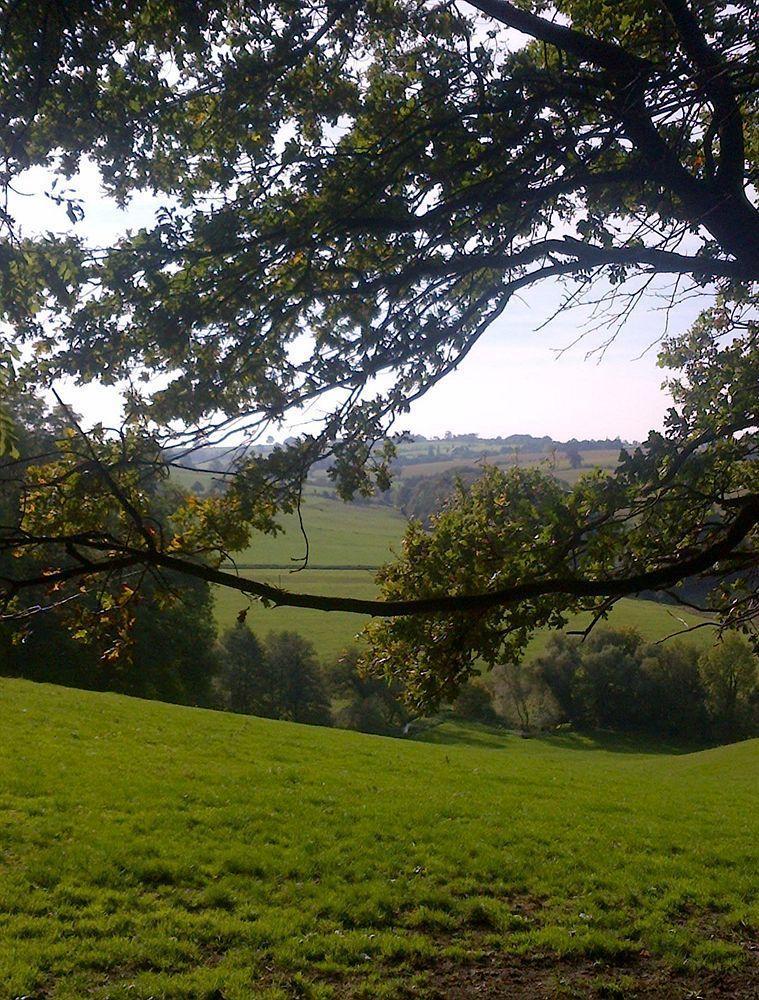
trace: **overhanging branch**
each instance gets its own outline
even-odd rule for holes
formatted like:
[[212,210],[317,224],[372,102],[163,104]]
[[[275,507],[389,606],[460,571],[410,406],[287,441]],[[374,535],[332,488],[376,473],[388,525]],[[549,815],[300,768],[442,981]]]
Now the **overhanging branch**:
[[506,0],[468,0],[470,5],[503,24],[539,40],[555,46],[579,59],[592,63],[625,78],[650,71],[652,63],[630,53],[617,44],[592,37],[573,28],[551,21],[520,8]]
[[[732,554],[759,522],[759,494],[745,497],[741,509],[719,540],[699,551],[667,565],[618,577],[601,578],[555,577],[533,580],[478,594],[442,595],[423,598],[386,601],[290,592],[182,557],[156,550],[122,549],[118,558],[113,555],[91,567],[79,566],[30,581],[6,581],[6,588],[15,593],[26,587],[84,577],[138,563],[167,569],[246,594],[273,606],[294,607],[324,611],[340,611],[379,617],[398,617],[410,615],[473,612],[512,605],[528,600],[552,594],[580,597],[610,597],[631,595],[647,590],[660,590],[707,571]],[[104,550],[109,543],[92,541],[88,547]]]
[[[412,265],[396,275],[382,277],[359,283],[362,290],[397,287],[421,277],[462,276],[484,269],[504,272],[525,266],[538,260],[555,256],[569,258],[570,262],[563,270],[568,271],[616,265],[621,266],[644,267],[653,272],[664,274],[690,274],[695,278],[710,281],[726,278],[737,281],[745,280],[749,277],[743,264],[730,260],[686,255],[647,247],[604,247],[569,238],[540,241],[514,253],[474,253]],[[541,270],[528,272],[515,279],[515,290],[550,275]]]

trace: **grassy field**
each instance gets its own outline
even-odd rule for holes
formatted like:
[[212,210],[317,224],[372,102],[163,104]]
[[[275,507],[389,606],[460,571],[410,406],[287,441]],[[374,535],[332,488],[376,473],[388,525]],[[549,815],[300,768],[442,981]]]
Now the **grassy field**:
[[558,451],[553,459],[546,452],[528,452],[521,450],[517,455],[511,450],[500,451],[483,449],[483,456],[476,458],[453,457],[449,459],[427,460],[423,457],[416,461],[399,467],[398,472],[400,478],[433,476],[462,467],[479,468],[482,461],[504,468],[541,466],[546,472],[553,472],[558,478],[573,482],[582,474],[596,468],[611,470],[618,466],[619,450],[597,450],[580,452],[584,465],[579,469],[572,469],[564,453]]
[[752,997],[756,995],[757,876],[759,745],[757,741],[692,754],[654,753],[637,744],[600,742],[568,735],[536,740],[448,726],[431,734],[439,745],[385,739],[8,680],[0,681],[3,736],[0,746],[0,979],[5,997],[132,1000],[366,997]]
[[[296,631],[312,642],[322,662],[327,663],[348,646],[355,643],[357,634],[368,620],[366,616],[340,612],[324,612],[286,607],[265,609],[259,602],[251,602],[238,592],[223,588],[216,588],[215,601],[215,614],[220,630],[234,625],[237,614],[244,608],[248,608],[247,623],[256,634],[262,635],[272,630],[287,630]],[[361,570],[340,571],[328,570],[305,570],[295,573],[284,570],[256,570],[247,572],[256,579],[289,590],[322,594],[371,598],[377,595],[373,571]]]
[[[247,549],[235,555],[235,565],[243,573],[284,588],[327,595],[344,595],[370,598],[376,596],[373,569],[390,560],[400,544],[407,523],[402,514],[392,507],[378,504],[347,504],[327,494],[328,485],[311,482],[306,489],[302,510],[303,524],[309,543],[308,569],[292,574],[289,569],[299,566],[306,551],[306,543],[297,517],[293,515],[282,519],[284,531],[276,536],[258,535]],[[216,618],[221,629],[233,624],[238,613],[248,606],[248,624],[257,632],[286,629],[299,632],[310,640],[324,662],[332,659],[355,640],[366,619],[361,616],[342,613],[324,613],[288,608],[266,610],[235,592],[219,588],[216,592]],[[621,609],[631,602],[624,602],[613,614],[614,624],[639,624],[646,637],[657,638],[673,630],[677,623],[659,608],[627,612]],[[445,462],[414,465],[404,468],[404,474],[433,474],[443,471]],[[616,461],[617,452],[586,452],[586,462],[608,463]],[[187,488],[191,488],[194,472],[177,468],[171,474]],[[581,472],[561,467],[567,461],[559,455],[557,475],[576,478]],[[524,453],[520,458],[521,464],[545,460],[545,455]],[[444,451],[454,447],[451,442],[435,442]],[[540,651],[544,639],[537,637],[533,648]],[[488,448],[487,443],[479,443],[477,447]]]
[[[284,533],[274,537],[260,535],[248,549],[236,555],[235,562],[241,572],[285,589],[331,595],[346,595],[370,598],[376,596],[375,569],[320,569],[319,566],[360,567],[378,567],[392,557],[393,547],[399,545],[406,523],[399,511],[383,506],[351,505],[311,493],[303,506],[303,520],[309,539],[309,568],[292,572],[306,548],[296,516],[283,519]],[[215,614],[220,628],[230,627],[242,609],[249,608],[247,622],[255,632],[262,634],[270,630],[293,630],[310,639],[324,663],[333,659],[352,642],[366,620],[363,616],[337,612],[328,613],[289,608],[266,609],[256,602],[250,602],[240,593],[217,587],[215,598]],[[253,569],[262,565],[282,568]]]
[[[393,547],[399,545],[407,522],[400,512],[388,506],[347,504],[339,500],[312,494],[308,496],[302,507],[303,524],[309,540],[309,564],[315,568],[322,566],[335,566],[346,567],[363,566],[378,567],[391,557]],[[275,536],[259,535],[248,549],[235,555],[235,561],[239,567],[270,565],[286,567],[297,565],[305,552],[305,543],[296,515],[281,518],[284,532]]]
[[[696,614],[689,613],[678,607],[659,603],[655,601],[624,598],[610,612],[606,626],[613,628],[632,628],[638,631],[646,641],[654,642],[685,629],[702,624],[706,619]],[[681,637],[692,644],[705,645],[713,643],[714,634],[711,628],[700,628]],[[543,651],[551,633],[547,630],[542,630],[535,635],[529,644],[527,656],[531,658],[540,655]],[[570,621],[569,628],[573,630],[587,627],[591,620],[590,615],[584,614],[575,617]]]
[[[294,591],[368,598],[377,596],[373,569],[323,569],[319,566],[377,567],[392,557],[393,551],[399,547],[405,524],[403,516],[389,507],[347,504],[312,493],[303,505],[303,515],[310,542],[310,568],[294,573],[289,569],[304,551],[304,543],[296,517],[285,519],[285,532],[275,538],[261,535],[250,548],[236,556],[236,564],[242,572],[264,582]],[[327,613],[291,608],[266,609],[235,591],[216,588],[216,618],[221,629],[231,626],[242,609],[248,608],[247,624],[257,633],[286,629],[299,632],[313,643],[320,657],[327,662],[353,642],[367,620],[364,616],[337,612]],[[655,640],[703,620],[677,608],[652,602],[625,599],[610,613],[609,624],[614,627],[633,626],[648,640]],[[528,656],[538,655],[546,645],[547,633],[540,633],[532,640]],[[695,642],[709,642],[709,630],[700,630],[688,638]],[[570,627],[582,627],[590,619],[581,615]],[[262,569],[255,566],[278,567]]]
[[[366,616],[340,612],[323,612],[284,607],[267,609],[257,602],[251,602],[238,592],[217,587],[215,601],[216,618],[220,629],[231,627],[241,609],[248,608],[247,623],[256,634],[285,629],[298,632],[311,641],[323,662],[329,662],[348,646],[357,642],[360,631],[368,620]],[[371,598],[377,595],[373,571],[306,570],[293,574],[285,570],[255,570],[250,574],[259,580],[287,589],[302,592]],[[610,627],[632,627],[638,630],[647,641],[654,641],[705,620],[675,607],[651,601],[622,599],[612,611],[607,622]],[[544,630],[536,634],[528,648],[527,657],[532,658],[543,652],[550,633]],[[712,631],[704,627],[686,636],[689,643],[704,644],[711,642]],[[590,622],[589,615],[582,615],[571,621],[570,628],[582,628]]]

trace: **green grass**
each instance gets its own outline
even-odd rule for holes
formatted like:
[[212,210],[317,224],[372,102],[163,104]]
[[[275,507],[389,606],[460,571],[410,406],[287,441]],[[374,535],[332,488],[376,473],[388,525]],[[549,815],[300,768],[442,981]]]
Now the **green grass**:
[[748,955],[743,944],[757,924],[757,876],[759,741],[681,756],[569,738],[534,740],[462,730],[443,745],[392,740],[6,680],[0,682],[3,739],[0,744],[0,980],[6,997],[245,1000],[253,997],[422,996],[440,968],[465,969],[480,955],[590,961],[598,977],[643,953],[666,969],[741,968]]
[[[387,506],[348,504],[312,493],[302,505],[303,524],[309,540],[309,565],[317,568],[321,566],[378,567],[389,560],[393,547],[398,545],[404,533],[406,520],[397,510]],[[305,543],[296,515],[281,518],[284,532],[276,536],[259,535],[245,551],[236,554],[235,560],[239,566],[278,566],[289,567],[298,563],[305,553]]]
[[[296,631],[312,642],[320,659],[326,663],[337,657],[342,650],[358,641],[357,634],[368,620],[366,616],[340,612],[326,612],[286,607],[265,609],[259,602],[251,602],[241,593],[225,588],[215,588],[215,616],[220,629],[230,628],[241,610],[248,608],[247,623],[256,634],[262,635],[272,630],[287,630]],[[255,570],[247,572],[255,579],[290,590],[337,596],[372,598],[376,596],[374,571],[360,570],[343,571],[327,570],[305,570],[295,573],[284,570]]]
[[[267,609],[257,602],[252,602],[238,592],[223,588],[215,588],[215,616],[220,629],[231,627],[241,609],[248,608],[247,623],[259,636],[271,630],[291,630],[299,633],[312,642],[322,662],[329,662],[348,646],[360,642],[360,630],[368,620],[366,616],[340,612],[324,612],[284,607]],[[370,598],[378,596],[373,571],[361,570],[314,570],[293,573],[283,570],[263,570],[247,571],[255,579],[290,590],[335,596]],[[622,599],[611,612],[607,623],[609,627],[634,627],[650,642],[705,621],[698,616],[684,612],[679,608],[651,601]],[[542,631],[537,633],[528,646],[527,659],[534,658],[544,651],[550,632]],[[705,627],[684,637],[694,644],[707,644],[713,640],[712,630]],[[570,628],[586,627],[590,620],[589,615],[581,615],[571,621]]]

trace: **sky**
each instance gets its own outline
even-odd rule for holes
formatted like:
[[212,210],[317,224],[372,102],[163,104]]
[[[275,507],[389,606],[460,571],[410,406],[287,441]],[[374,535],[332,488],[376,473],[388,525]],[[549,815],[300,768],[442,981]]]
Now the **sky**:
[[[659,429],[670,400],[662,385],[666,373],[656,364],[656,342],[666,328],[663,303],[669,279],[661,279],[658,296],[647,296],[603,355],[587,353],[608,338],[608,328],[590,332],[574,346],[589,311],[565,310],[543,329],[539,329],[561,302],[562,289],[557,282],[544,282],[513,301],[457,369],[415,403],[394,427],[430,436],[478,432],[482,437],[526,433],[558,439],[619,437],[626,441],[643,440],[650,429]],[[44,231],[67,232],[74,228],[94,245],[106,245],[122,232],[151,223],[159,203],[149,194],[137,195],[124,211],[102,193],[95,168],[87,165],[69,186],[83,198],[84,220],[73,226],[65,212],[42,194],[50,180],[39,170],[30,171],[17,181],[11,209],[26,235]],[[111,388],[64,386],[65,397],[88,422],[115,423],[120,405]],[[696,301],[675,306],[668,317],[670,333],[686,330],[704,304]],[[306,421],[295,415],[277,437],[296,431]],[[318,407],[308,417],[318,417]]]

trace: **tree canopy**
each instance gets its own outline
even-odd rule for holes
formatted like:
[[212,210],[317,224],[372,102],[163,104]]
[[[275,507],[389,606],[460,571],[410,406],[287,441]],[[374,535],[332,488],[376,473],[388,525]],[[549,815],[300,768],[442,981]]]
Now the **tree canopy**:
[[[0,542],[9,552],[32,551],[43,568],[31,575],[5,570],[5,596],[16,608],[28,587],[68,587],[136,564],[198,576],[277,603],[415,618],[417,632],[442,616],[465,647],[476,615],[523,619],[526,628],[578,601],[601,612],[622,594],[671,587],[690,575],[719,573],[727,581],[711,602],[727,623],[748,625],[756,613],[757,451],[757,339],[752,292],[759,274],[759,214],[755,208],[757,56],[752,4],[670,0],[600,0],[412,2],[408,0],[196,0],[75,3],[18,1],[0,11],[0,182],[11,191],[31,166],[47,168],[47,197],[65,207],[73,226],[67,236],[27,236],[7,208],[0,215],[0,291],[11,382],[40,391],[65,376],[117,386],[125,394],[125,426],[84,432],[71,413],[54,455],[15,461],[23,516],[3,526]],[[607,480],[590,474],[567,494],[540,480],[489,481],[471,494],[474,536],[479,504],[492,502],[499,564],[487,573],[463,563],[446,576],[433,562],[388,574],[383,602],[288,594],[223,569],[224,554],[243,546],[251,530],[276,531],[277,516],[298,506],[304,477],[315,459],[331,458],[331,474],[345,497],[387,485],[391,420],[457,366],[517,293],[530,296],[546,278],[565,281],[566,305],[596,299],[611,337],[660,275],[668,275],[670,302],[702,294],[705,310],[691,331],[674,331],[663,345],[662,362],[675,370],[668,423]],[[199,443],[256,439],[292,411],[318,399],[326,415],[319,428],[264,456],[247,451],[231,471],[225,493],[186,500],[169,516],[156,509],[154,482]],[[105,190],[121,202],[144,190],[161,199],[155,222],[103,248],[90,245],[75,228],[84,210],[66,186],[84,159],[98,166]],[[426,543],[412,531],[407,547],[417,558],[442,545],[440,526]],[[0,440],[13,442],[8,406],[0,422]],[[463,498],[450,517],[470,518]],[[512,496],[519,483],[530,491],[523,502]]]

